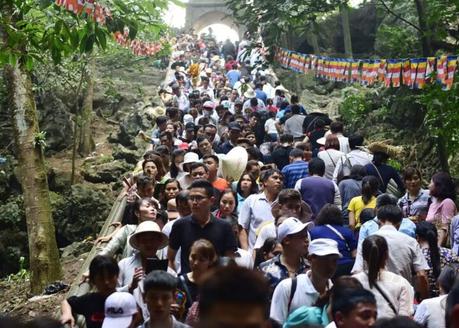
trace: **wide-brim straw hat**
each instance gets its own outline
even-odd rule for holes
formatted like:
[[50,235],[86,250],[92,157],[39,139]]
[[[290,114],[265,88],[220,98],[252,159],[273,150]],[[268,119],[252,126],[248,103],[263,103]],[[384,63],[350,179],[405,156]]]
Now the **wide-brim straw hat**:
[[161,107],[162,106],[158,106],[152,109],[154,110],[152,111],[154,116],[156,117],[163,116],[167,113],[166,112],[165,108]]
[[250,89],[248,90],[244,93],[244,97],[247,98],[255,98],[256,96],[255,92],[253,91],[255,90]]
[[403,151],[404,150],[402,146],[393,146],[389,144],[390,140],[381,140],[383,141],[378,141],[372,142],[365,147],[373,154],[379,152],[384,153],[391,157],[399,157],[402,155]]
[[221,168],[222,177],[230,181],[237,181],[245,170],[247,165],[248,159],[248,154],[245,148],[237,146],[232,149],[225,155],[219,155]]
[[139,234],[146,233],[152,233],[156,234],[159,239],[161,240],[160,245],[157,249],[162,249],[168,245],[168,238],[161,230],[158,224],[152,221],[144,221],[138,225],[134,233],[130,235],[129,239],[129,243],[131,247],[138,250],[139,246],[137,241],[137,237]]

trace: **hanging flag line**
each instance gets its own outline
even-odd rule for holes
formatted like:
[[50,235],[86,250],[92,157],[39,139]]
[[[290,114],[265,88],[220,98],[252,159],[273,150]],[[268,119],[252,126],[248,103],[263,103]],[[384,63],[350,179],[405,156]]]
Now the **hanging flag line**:
[[332,81],[338,81],[352,83],[359,83],[365,86],[371,86],[378,82],[382,83],[386,87],[399,87],[403,85],[407,86],[413,89],[420,89],[424,88],[426,84],[434,82],[433,73],[436,73],[436,82],[440,84],[443,90],[450,90],[453,84],[454,78],[458,63],[458,55],[422,58],[400,59],[359,59],[337,58],[308,54],[304,54],[282,48],[277,48],[275,55],[275,60],[283,67],[301,73],[312,73],[317,77],[323,78]]
[[[112,15],[110,9],[98,3],[94,0],[55,0],[56,5],[64,7],[69,11],[70,11],[77,15],[87,15],[93,18],[96,22],[102,26],[106,24],[107,19],[111,19]],[[114,40],[120,45],[127,48],[130,48],[135,55],[142,56],[153,56],[162,49],[162,43],[147,42],[136,39],[133,40],[129,39],[129,30],[126,26],[123,32],[118,31],[113,34]]]

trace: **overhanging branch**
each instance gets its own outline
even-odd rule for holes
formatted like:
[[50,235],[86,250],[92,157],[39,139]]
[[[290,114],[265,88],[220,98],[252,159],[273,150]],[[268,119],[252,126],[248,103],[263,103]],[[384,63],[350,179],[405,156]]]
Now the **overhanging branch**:
[[419,27],[407,20],[402,17],[389,8],[385,2],[383,1],[385,0],[379,0],[379,2],[383,5],[387,12],[399,19],[405,23],[409,25],[417,30],[422,33],[423,32],[420,27]]

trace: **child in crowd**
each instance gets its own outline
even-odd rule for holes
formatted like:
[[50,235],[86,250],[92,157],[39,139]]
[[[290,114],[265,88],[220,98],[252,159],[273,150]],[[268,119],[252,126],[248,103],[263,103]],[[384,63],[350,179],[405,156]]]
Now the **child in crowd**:
[[61,319],[61,324],[69,324],[72,328],[75,324],[74,314],[79,314],[84,316],[86,320],[86,328],[101,328],[104,318],[104,307],[105,301],[109,295],[116,291],[119,269],[117,262],[112,257],[99,255],[91,261],[89,269],[89,281],[95,287],[97,291],[80,296],[72,296],[62,302],[61,307],[62,314]]

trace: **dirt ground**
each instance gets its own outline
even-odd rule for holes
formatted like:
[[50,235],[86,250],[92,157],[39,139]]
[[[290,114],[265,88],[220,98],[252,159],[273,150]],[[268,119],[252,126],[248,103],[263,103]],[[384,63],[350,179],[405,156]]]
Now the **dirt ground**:
[[[60,304],[66,295],[66,290],[60,292],[56,294],[31,297],[29,293],[29,281],[21,280],[17,281],[13,280],[12,281],[2,280],[0,283],[0,295],[2,295],[0,302],[0,314],[6,314],[18,317],[22,319],[40,316],[44,316],[59,317]],[[68,285],[72,284],[78,273],[82,264],[86,258],[85,254],[77,258],[63,259],[62,264],[62,269],[64,276],[62,281]]]

